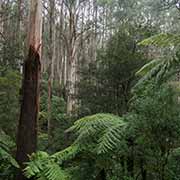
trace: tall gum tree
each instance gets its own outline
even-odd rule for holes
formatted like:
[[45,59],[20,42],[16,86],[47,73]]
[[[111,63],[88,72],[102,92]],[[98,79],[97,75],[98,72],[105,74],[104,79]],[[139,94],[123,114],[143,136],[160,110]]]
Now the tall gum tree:
[[55,0],[49,0],[49,4],[50,8],[49,13],[49,38],[50,42],[49,53],[49,63],[50,61],[48,75],[49,75],[48,80],[48,143],[50,143],[51,137],[51,107],[52,89],[54,77],[54,70],[55,62],[56,56],[55,58],[56,48],[56,32],[55,15]]
[[[24,67],[22,89],[22,97],[20,117],[19,121],[17,139],[17,149],[16,158],[19,164],[22,169],[24,168],[24,162],[28,161],[28,155],[36,151],[37,139],[37,122],[39,107],[39,84],[41,64],[40,59],[41,61],[41,45],[42,23],[42,4],[41,0],[30,0],[30,12],[29,21],[28,34],[27,49],[28,51],[26,60],[24,62]],[[26,179],[23,175],[21,170],[17,175],[17,180],[24,180]]]

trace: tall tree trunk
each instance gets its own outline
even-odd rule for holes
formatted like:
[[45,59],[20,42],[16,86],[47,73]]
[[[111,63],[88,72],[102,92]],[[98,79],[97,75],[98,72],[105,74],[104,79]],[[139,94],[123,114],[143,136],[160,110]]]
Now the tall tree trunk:
[[75,87],[75,62],[76,46],[76,21],[75,17],[76,15],[74,11],[73,12],[73,7],[71,4],[69,11],[69,35],[68,39],[67,56],[67,112],[70,116],[71,115],[75,103],[74,99]]
[[[3,17],[3,13],[1,14],[0,15],[0,40],[4,40],[3,31],[3,22],[2,21]],[[3,5],[2,1],[1,0],[0,3],[0,12],[3,12],[2,4]],[[0,59],[1,59],[1,58],[0,57]]]
[[72,112],[73,111],[74,101],[75,85],[75,60],[71,55],[68,59],[67,66],[67,112],[70,116]]
[[50,0],[49,2],[50,6],[50,15],[49,19],[50,35],[50,53],[49,51],[50,56],[49,60],[50,60],[49,72],[48,87],[48,143],[50,144],[52,134],[51,133],[51,126],[52,128],[51,119],[51,107],[52,89],[54,77],[54,73],[55,59],[55,53],[56,45],[55,47],[56,38],[56,34],[55,17],[55,2],[54,0]]
[[[22,170],[24,167],[24,162],[28,161],[28,155],[29,155],[36,151],[37,139],[37,123],[39,107],[39,87],[40,71],[41,65],[40,61],[41,57],[41,48],[42,14],[42,4],[41,0],[31,0],[30,15],[29,29],[28,36],[28,48],[27,46],[29,52],[26,59],[24,63],[24,77],[22,87],[22,99],[21,110],[18,129],[17,140],[17,149],[16,158]],[[21,170],[17,175],[17,180],[26,180]]]
[[94,30],[93,43],[93,47],[94,47],[93,51],[94,55],[93,60],[95,63],[96,61],[97,51],[96,53],[97,49],[97,25],[98,27],[97,23],[98,19],[97,21],[98,16],[97,18],[98,14],[98,9],[97,0],[94,0],[94,6],[93,15],[95,23],[94,24]]

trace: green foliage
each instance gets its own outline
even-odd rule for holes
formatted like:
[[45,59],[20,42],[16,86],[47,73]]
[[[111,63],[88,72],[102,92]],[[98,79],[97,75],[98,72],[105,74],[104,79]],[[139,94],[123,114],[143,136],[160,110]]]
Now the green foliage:
[[[41,152],[32,155],[30,161],[27,165],[28,165],[25,170],[26,177],[30,177],[34,176],[38,178],[41,178],[45,176],[49,180],[54,180],[59,177],[54,171],[48,170],[48,167],[45,165],[52,164],[55,170],[56,168],[55,163],[60,169],[60,165],[64,162],[74,158],[78,155],[88,151],[90,157],[96,155],[100,153],[103,154],[113,150],[121,140],[120,136],[123,136],[122,132],[119,136],[118,133],[122,130],[125,125],[122,118],[114,115],[108,114],[97,114],[95,115],[86,117],[79,120],[75,122],[75,124],[67,131],[74,131],[78,135],[77,139],[74,144],[67,148],[50,156],[45,153]],[[101,163],[103,156],[98,158]],[[74,171],[70,168],[71,173],[74,174]],[[117,143],[112,143],[113,140]]]
[[62,163],[67,160],[72,159],[80,152],[80,149],[78,145],[72,145],[63,150],[52,155],[51,157],[53,158],[61,164]]
[[123,28],[119,28],[119,29],[109,40],[105,48],[98,50],[97,55],[97,62],[93,62],[88,65],[83,66],[80,72],[80,76],[81,78],[78,84],[78,89],[79,89],[77,98],[80,100],[81,104],[78,112],[80,117],[93,114],[100,113],[111,113],[121,115],[128,111],[128,102],[131,96],[129,91],[136,81],[135,73],[143,64],[144,55],[137,49],[136,44],[137,38],[135,34],[139,31],[130,26],[125,26],[124,24]]
[[15,172],[16,169],[20,167],[12,155],[12,153],[11,151],[15,148],[15,144],[9,136],[5,134],[1,129],[0,131],[0,179],[3,178],[5,180],[13,180]]
[[138,44],[141,45],[145,45],[143,46],[154,45],[160,47],[175,46],[179,45],[180,43],[180,38],[179,34],[164,33],[160,33],[160,34],[155,35],[146,39],[145,39]]
[[36,153],[37,154],[33,153],[30,158],[30,162],[26,163],[27,166],[24,171],[26,172],[23,174],[27,175],[25,176],[29,178],[33,177],[37,179],[38,180],[65,180],[67,179],[67,175],[60,167],[52,158],[50,160],[50,156],[47,153],[43,152],[38,152]]
[[163,60],[161,59],[153,59],[153,60],[146,64],[139,70],[136,72],[136,75],[141,76],[145,76],[147,72],[148,72],[153,69],[153,68],[161,63],[162,63]]
[[[153,83],[151,83],[143,87],[143,86],[136,91],[132,105],[133,110],[136,115],[136,119],[138,118],[139,122],[137,120],[135,125],[140,125],[144,126],[142,129],[146,130],[145,126],[152,129],[157,132],[156,133],[151,132],[153,133],[157,141],[157,137],[158,130],[160,131],[162,136],[163,136],[161,142],[163,142],[163,139],[169,138],[174,135],[174,139],[178,138],[179,132],[179,122],[179,106],[177,92],[169,85],[164,85],[158,86]],[[147,123],[151,123],[151,128],[149,124]],[[169,125],[172,128],[168,128]],[[155,129],[154,130],[155,126],[158,129]],[[161,128],[162,125],[162,130]]]
[[15,138],[15,135],[19,111],[19,94],[20,84],[21,78],[19,73],[15,71],[11,70],[6,70],[0,67],[0,76],[1,74],[0,81],[0,128],[4,130],[7,134],[14,138]]
[[155,79],[157,83],[162,83],[168,79],[173,75],[178,72],[179,63],[180,61],[178,53],[177,56],[172,56],[174,57],[168,58],[168,59],[164,57],[160,59],[155,59],[151,61],[141,68],[136,74],[138,75],[142,75],[142,77],[135,86],[136,87],[145,82],[150,80]]
[[168,176],[169,176],[168,161],[171,151],[179,146],[180,128],[180,122],[179,118],[180,116],[179,109],[180,107],[177,94],[172,87],[168,85],[164,85],[158,86],[154,83],[150,83],[145,86],[141,86],[135,94],[132,106],[133,117],[130,121],[134,130],[132,131],[134,135],[134,141],[135,145],[134,147],[135,151],[134,152],[136,157],[139,162],[143,162],[143,166],[149,174],[152,179],[160,179],[160,177],[169,180]]
[[[175,167],[177,162],[173,158],[172,150],[179,147],[180,127],[180,123],[179,119],[180,115],[179,110],[180,106],[178,101],[177,94],[171,86],[164,85],[158,86],[154,83],[149,83],[136,89],[131,104],[131,112],[125,116],[121,117],[110,114],[96,114],[91,116],[87,116],[76,121],[73,126],[68,129],[65,133],[74,132],[77,137],[74,143],[69,147],[50,156],[45,156],[44,164],[53,164],[54,169],[59,166],[61,172],[68,173],[68,177],[71,179],[94,179],[102,169],[105,169],[108,179],[133,179],[132,173],[129,167],[130,160],[133,161],[133,165],[134,177],[138,176],[138,172],[145,171],[147,179],[158,179],[162,178],[170,180],[172,178],[172,174],[178,170],[178,167]],[[53,170],[49,172],[43,165],[38,165],[37,172],[34,170],[36,177],[40,177],[48,171],[48,179],[51,177],[56,178],[56,174]],[[90,167],[91,171],[91,176],[88,177]],[[124,165],[121,164],[123,159]],[[38,164],[42,160],[38,160]]]
[[180,168],[179,163],[180,155],[180,151],[179,147],[175,149],[174,149],[171,153],[169,157],[168,170],[168,178],[172,180],[180,179],[180,172],[179,174],[180,170],[179,172]]
[[[58,92],[62,92],[60,88],[58,83],[55,81],[52,87],[51,106],[51,110],[49,114],[48,109],[48,84],[47,77],[43,76],[43,80],[41,92],[40,103],[39,124],[39,131],[38,146],[38,150],[44,151],[43,150],[47,150],[52,153],[53,153],[60,150],[66,148],[70,143],[71,145],[71,139],[68,139],[68,138],[64,132],[72,123],[73,119],[72,119],[66,115],[66,103],[62,96],[63,95]],[[50,118],[51,125],[50,136],[52,137],[48,137],[47,130],[48,132],[48,118]],[[50,138],[50,140],[48,143],[48,138]]]
[[172,56],[167,56],[167,54],[163,55],[164,56],[158,59],[154,59],[149,62],[142,67],[136,74],[137,75],[141,75],[142,77],[138,83],[137,86],[143,82],[146,81],[150,80],[154,78],[158,81],[156,82],[161,82],[168,79],[179,71],[180,58],[179,57],[178,48],[180,43],[180,39],[178,34],[171,34],[165,33],[167,34],[161,33],[163,34],[158,34],[156,35],[146,39],[140,42],[139,45],[147,46],[150,45],[155,45],[161,48],[167,47],[168,46],[173,49],[176,53],[168,54]]
[[126,144],[124,141],[124,137],[126,129],[126,123],[122,121],[123,122],[117,122],[119,123],[115,124],[106,130],[105,130],[104,134],[99,140],[99,146],[98,144],[97,150],[98,154],[105,153],[109,152],[107,151],[112,151],[116,149],[120,149],[122,150]]
[[[162,85],[169,77],[179,71],[179,54],[174,52],[179,51],[180,37],[177,33],[179,28],[176,7],[163,12],[159,10],[163,5],[174,4],[174,0],[170,1],[160,0],[155,1],[149,0],[98,0],[89,1],[65,0],[63,6],[66,10],[65,15],[64,28],[56,28],[56,37],[63,33],[59,31],[68,29],[70,22],[68,18],[79,12],[76,25],[73,34],[77,36],[76,40],[82,40],[82,47],[77,49],[77,62],[80,80],[77,87],[77,101],[79,106],[73,117],[67,117],[66,112],[66,99],[62,83],[54,81],[51,98],[51,109],[48,113],[48,84],[47,77],[43,77],[41,89],[41,99],[38,129],[38,150],[47,150],[48,153],[40,151],[32,154],[25,170],[25,175],[29,178],[41,180],[95,180],[99,179],[100,172],[105,172],[107,180],[175,180],[180,179],[180,167],[179,162],[180,158],[179,145],[180,130],[179,98],[175,91],[170,86]],[[0,179],[7,180],[14,179],[14,170],[19,167],[13,156],[16,148],[14,143],[17,121],[19,114],[19,94],[21,75],[15,71],[20,69],[23,57],[24,35],[21,34],[24,29],[24,19],[28,5],[28,0],[19,5],[26,9],[21,13],[21,7],[17,6],[22,2],[13,0],[9,1],[3,0],[1,9],[2,31],[0,39],[0,138]],[[47,19],[51,18],[51,12],[46,10],[46,15],[50,18],[45,18],[43,38],[44,42],[43,56],[51,57],[49,40],[51,33],[48,27],[49,23]],[[58,59],[67,60],[66,44],[60,37],[55,46],[59,48],[58,43],[63,45],[59,56],[57,50]],[[96,63],[90,57],[93,52],[95,43],[97,48],[103,46],[97,52]],[[154,58],[142,67],[145,57],[150,54]],[[174,33],[162,33],[149,37],[161,29],[167,32],[170,28]],[[135,74],[142,77],[131,95],[131,90],[138,78]],[[65,72],[64,63],[56,62],[61,66],[63,78]],[[137,42],[144,38],[148,38],[139,43],[140,46],[148,46],[143,49],[137,46]],[[50,134],[47,134],[49,118],[51,122]],[[93,17],[85,18],[87,9]],[[53,77],[59,79],[58,68]],[[80,33],[81,29],[88,29],[88,33]],[[146,53],[149,47],[156,52]],[[57,21],[56,25],[59,27],[59,18],[54,17]],[[80,119],[73,123],[77,115]],[[82,55],[83,62],[78,62]],[[60,11],[55,4],[55,10]],[[81,2],[82,8],[77,6]],[[91,30],[85,27],[90,25]],[[66,15],[67,10],[71,13]],[[176,84],[172,82],[168,84]]]
[[[131,102],[131,113],[122,118],[108,114],[98,114],[85,117],[77,121],[70,129],[78,135],[75,143],[79,145],[81,149],[80,153],[84,152],[92,158],[90,154],[91,154],[97,158],[96,164],[101,163],[101,168],[106,167],[107,174],[111,172],[109,178],[116,177],[115,179],[133,179],[131,172],[128,167],[129,159],[131,157],[134,164],[137,164],[133,168],[135,171],[133,176],[138,176],[138,171],[144,169],[148,175],[145,176],[150,179],[160,179],[161,177],[168,180],[169,175],[168,163],[170,163],[168,160],[172,149],[177,148],[179,145],[178,141],[180,136],[179,106],[177,94],[171,86],[164,85],[158,86],[154,83],[149,83],[142,86],[137,89]],[[120,164],[122,156],[126,164],[124,168],[128,170],[124,173]],[[115,165],[114,174],[109,170],[112,168],[107,168],[105,161],[107,161],[109,166],[113,166],[113,162]],[[114,155],[115,159],[112,159]]]
[[91,144],[97,143],[97,145],[95,145],[95,150],[98,154],[105,153],[106,153],[113,150],[118,147],[117,146],[122,140],[124,128],[126,124],[123,119],[118,116],[113,115],[109,114],[95,114],[97,115],[88,116],[81,119],[75,122],[75,124],[68,130],[70,131],[74,131],[78,136],[74,144],[78,144],[80,145],[84,148],[87,146],[88,149]]

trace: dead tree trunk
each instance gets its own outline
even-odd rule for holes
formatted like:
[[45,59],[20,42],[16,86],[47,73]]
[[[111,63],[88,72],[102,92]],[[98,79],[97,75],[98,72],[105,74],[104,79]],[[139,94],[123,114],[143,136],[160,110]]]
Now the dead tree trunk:
[[[28,37],[28,42],[27,47],[29,52],[26,59],[24,63],[24,77],[22,87],[22,97],[21,110],[18,129],[17,140],[17,149],[16,158],[22,169],[24,168],[24,162],[28,161],[28,155],[36,151],[37,137],[37,122],[39,107],[39,87],[40,71],[41,65],[40,61],[41,57],[41,47],[40,49],[41,43],[42,20],[41,7],[42,7],[41,0],[31,0],[30,17]],[[26,179],[23,175],[21,170],[17,175],[17,180],[24,180]]]

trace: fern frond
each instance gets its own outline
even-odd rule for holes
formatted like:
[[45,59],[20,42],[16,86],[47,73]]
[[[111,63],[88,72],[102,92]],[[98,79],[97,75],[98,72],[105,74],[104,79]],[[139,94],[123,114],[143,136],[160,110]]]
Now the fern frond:
[[136,75],[139,76],[144,76],[146,74],[153,68],[164,61],[164,59],[153,59],[153,60],[146,64],[139,70],[136,72]]
[[41,152],[33,153],[30,157],[30,162],[27,162],[26,165],[27,165],[25,169],[24,168],[24,173],[27,178],[35,177],[39,180],[65,180],[69,178],[69,174],[63,170],[62,169],[60,166],[60,165],[62,162],[72,158],[79,152],[78,147],[79,146],[73,145],[64,150],[56,153],[50,156],[45,152],[39,151]]
[[153,78],[157,77],[158,72],[160,71],[163,66],[163,63],[160,63],[158,64],[147,72],[135,85],[133,89],[138,87],[145,82],[146,82],[153,79]]
[[74,126],[70,129],[73,130],[78,134],[77,140],[76,138],[75,144],[79,144],[81,147],[84,146],[88,146],[93,143],[95,142],[96,143],[103,132],[104,131],[108,128],[121,121],[121,117],[110,114],[96,114],[94,115],[85,117],[75,122]]
[[77,140],[76,138],[75,144],[77,144],[80,146],[95,148],[95,152],[99,154],[101,153],[105,153],[116,148],[119,144],[119,143],[122,139],[122,132],[127,123],[125,123],[123,118],[121,117],[110,114],[96,114],[94,115],[85,117],[79,120],[74,123],[73,127],[70,128],[69,131],[75,131],[78,135]]
[[[108,127],[111,123],[112,125],[114,121],[116,121],[117,117],[118,118],[120,117],[110,114],[104,114],[99,113],[99,114],[92,115],[84,117],[76,121],[73,126],[68,129],[67,132],[73,131],[78,133],[79,134],[83,131],[88,127],[90,126],[93,130],[95,127],[95,129]],[[91,128],[88,129],[91,130]]]
[[49,180],[65,180],[67,179],[67,175],[66,174],[57,163],[51,163],[47,165],[46,166],[43,172],[41,173],[44,174],[44,178],[45,177]]
[[97,148],[97,152],[98,154],[105,153],[106,153],[115,149],[121,144],[124,137],[124,130],[127,125],[128,124],[124,122],[123,119],[117,123],[113,126],[108,128],[104,133],[103,135],[99,140],[99,142]]
[[[176,56],[174,56],[168,59],[163,58],[165,59],[159,60],[160,61],[156,64],[153,64],[155,62],[152,62],[152,67],[151,65],[151,62],[147,64],[138,71],[137,74],[141,74],[141,72],[143,76],[138,82],[135,86],[134,88],[135,88],[140,85],[144,82],[148,81],[154,78],[157,82],[161,82],[161,80],[165,80],[168,78],[165,76],[169,75],[169,78],[178,71],[176,70],[179,69],[180,64],[180,60],[179,55]],[[149,68],[146,68],[147,67]]]
[[46,165],[49,161],[49,155],[45,152],[39,151],[41,152],[33,153],[30,157],[30,162],[27,162],[26,165],[27,165],[25,169],[24,168],[24,172],[25,176],[29,178],[37,175],[44,169]]
[[27,163],[27,167],[25,169],[25,174],[28,178],[35,177],[39,180],[65,180],[70,178],[69,173],[63,170],[60,166],[63,162],[73,158],[80,152],[88,152],[93,154],[93,156],[98,154],[106,153],[120,146],[121,141],[122,143],[124,129],[126,125],[123,118],[114,115],[108,114],[97,114],[85,117],[75,122],[74,124],[68,131],[76,132],[78,136],[75,142],[69,147],[65,149],[50,156],[46,153],[40,152],[32,155],[30,159],[31,161]]
[[60,165],[63,161],[64,161],[74,158],[76,155],[80,150],[78,145],[72,145],[63,150],[52,155],[51,158],[55,159],[56,162],[57,160]]
[[179,34],[162,33],[161,33],[156,35],[155,35],[146,39],[145,39],[139,43],[137,44],[140,45],[146,46],[149,45],[154,45],[160,47],[176,46],[180,44],[180,38]]

